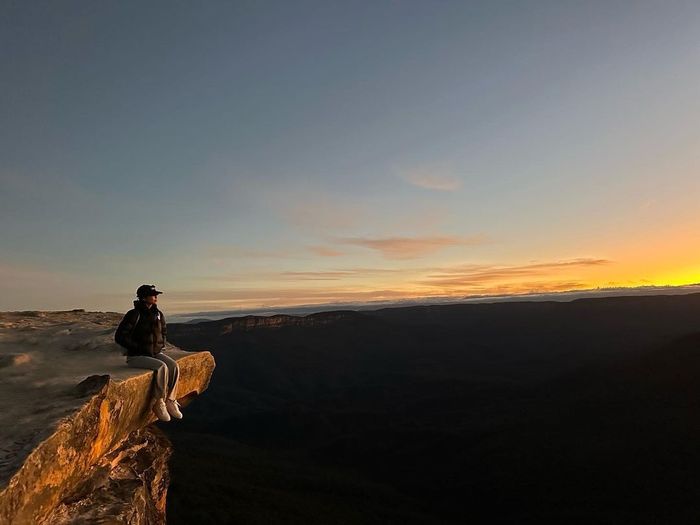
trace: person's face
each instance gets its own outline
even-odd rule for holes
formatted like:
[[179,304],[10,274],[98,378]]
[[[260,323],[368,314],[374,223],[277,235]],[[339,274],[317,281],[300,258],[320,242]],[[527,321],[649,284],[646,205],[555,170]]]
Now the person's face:
[[154,304],[157,304],[157,295],[151,295],[143,298],[143,300],[146,304],[150,306]]

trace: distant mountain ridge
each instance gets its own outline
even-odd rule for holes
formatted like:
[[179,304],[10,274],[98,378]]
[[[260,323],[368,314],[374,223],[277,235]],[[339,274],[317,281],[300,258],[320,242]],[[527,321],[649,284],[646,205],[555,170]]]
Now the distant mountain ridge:
[[650,285],[635,287],[612,287],[544,293],[532,293],[513,295],[489,295],[458,297],[447,296],[425,297],[386,301],[375,301],[367,303],[334,303],[286,306],[251,309],[204,311],[172,314],[168,317],[172,322],[183,323],[196,322],[243,316],[264,316],[276,314],[303,315],[334,310],[371,311],[386,308],[398,308],[402,307],[481,303],[551,301],[566,302],[582,298],[593,298],[629,296],[684,295],[700,291],[700,283],[675,286],[662,286]]
[[262,328],[278,328],[290,326],[315,327],[344,320],[363,319],[368,318],[368,315],[352,310],[336,310],[325,312],[319,312],[302,316],[298,316],[283,314],[278,314],[270,316],[261,316],[249,315],[241,317],[230,317],[225,319],[183,323],[177,325],[178,335],[195,335],[201,332],[212,333],[212,327],[218,328],[219,335],[229,334],[233,331],[244,331]]
[[587,303],[612,305],[633,302],[643,302],[656,303],[665,298],[671,300],[682,295],[691,301],[695,298],[700,298],[700,292],[681,294],[636,295],[592,296],[578,297],[569,301],[539,300],[524,301],[472,302],[389,306],[372,310],[331,310],[299,315],[286,314],[233,316],[215,320],[207,319],[193,319],[183,323],[175,322],[171,323],[179,335],[191,335],[202,332],[212,333],[212,327],[220,327],[222,336],[234,330],[253,330],[259,328],[278,328],[289,326],[314,327],[345,320],[390,319],[398,315],[424,312],[426,317],[434,316],[438,312],[455,312],[470,308],[480,312],[485,308],[507,311],[518,310],[525,304],[530,303],[545,309],[547,304],[553,305],[566,303],[576,305]]

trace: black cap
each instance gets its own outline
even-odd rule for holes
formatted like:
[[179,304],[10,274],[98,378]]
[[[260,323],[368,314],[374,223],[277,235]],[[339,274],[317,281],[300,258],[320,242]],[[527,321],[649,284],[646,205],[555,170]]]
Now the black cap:
[[151,285],[143,284],[137,289],[136,293],[137,297],[141,298],[154,295],[162,294],[163,292],[156,289],[155,285]]

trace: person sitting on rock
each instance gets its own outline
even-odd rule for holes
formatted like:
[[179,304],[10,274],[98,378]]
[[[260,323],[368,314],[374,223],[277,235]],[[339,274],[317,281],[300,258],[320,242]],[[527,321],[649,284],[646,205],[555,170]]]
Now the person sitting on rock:
[[152,408],[159,420],[170,421],[170,416],[180,419],[183,417],[176,396],[179,373],[179,367],[177,361],[165,354],[166,326],[165,317],[156,305],[158,295],[164,292],[156,290],[155,285],[143,285],[136,290],[137,299],[133,302],[135,307],[125,314],[115,333],[115,342],[127,349],[126,363],[129,367],[146,368],[154,371],[154,402]]

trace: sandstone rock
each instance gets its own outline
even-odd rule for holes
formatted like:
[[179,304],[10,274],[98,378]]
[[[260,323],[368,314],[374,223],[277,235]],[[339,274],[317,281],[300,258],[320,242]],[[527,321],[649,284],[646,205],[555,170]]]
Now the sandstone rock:
[[44,523],[55,525],[67,525],[105,523],[144,524],[165,523],[166,496],[169,480],[169,473],[167,463],[172,451],[172,445],[163,432],[153,425],[132,432],[116,449],[102,457],[90,470],[85,477],[57,506],[49,516],[44,519]]
[[[164,523],[165,501],[168,482],[167,459],[172,451],[167,439],[152,423],[157,419],[151,410],[152,370],[128,368],[119,346],[113,342],[113,333],[123,313],[72,311],[62,312],[0,312],[0,363],[11,362],[6,366],[0,366],[0,522],[4,525],[79,523]],[[215,363],[210,352],[186,352],[168,344],[165,352],[178,361],[181,372],[177,399],[183,407],[207,388]]]

